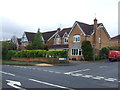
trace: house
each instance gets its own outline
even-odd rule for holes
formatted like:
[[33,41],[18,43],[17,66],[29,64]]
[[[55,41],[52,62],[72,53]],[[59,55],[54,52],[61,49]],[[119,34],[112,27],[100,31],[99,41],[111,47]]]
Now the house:
[[[24,32],[21,40],[22,45],[21,43],[22,50],[26,49],[27,45],[31,44],[33,39],[34,39],[34,37],[36,33],[30,32]],[[57,32],[57,30],[53,30],[55,31],[51,31],[42,33],[42,38],[44,42],[44,44],[48,46],[48,47],[54,43],[54,39],[51,38],[54,37]]]
[[68,38],[69,31],[70,33],[71,28],[64,28],[61,30],[59,29],[56,34],[53,38],[54,42],[53,45],[52,45],[48,47],[50,51],[51,50],[60,50],[69,49],[68,40],[69,36]]
[[113,47],[117,47],[115,48],[120,47],[120,33],[119,35],[112,37],[110,41],[110,46]]
[[[48,48],[50,50],[59,50],[68,49],[69,53],[68,55],[70,59],[74,59],[79,60],[82,58],[83,58],[82,51],[81,47],[82,41],[87,40],[89,40],[94,48],[95,48],[96,54],[99,54],[99,50],[100,51],[102,47],[110,46],[110,37],[106,29],[102,23],[97,23],[97,19],[95,17],[94,21],[95,22],[91,25],[77,21],[75,21],[74,25],[71,27],[67,28],[63,28],[62,30],[59,28],[56,30],[51,31],[42,33],[42,38],[44,42],[44,43]],[[36,33],[28,32],[24,32],[24,33],[21,40],[22,49],[25,49],[28,44],[32,43],[32,41]]]
[[73,26],[69,34],[69,57],[70,59],[79,60],[82,58],[83,58],[82,51],[81,47],[82,41],[87,40],[89,40],[91,43],[94,48],[95,46],[96,54],[99,54],[99,50],[103,47],[109,46],[110,44],[110,37],[103,24],[101,23],[98,24],[97,21],[97,19],[94,19],[94,24],[92,25],[87,24],[80,22],[76,21]]

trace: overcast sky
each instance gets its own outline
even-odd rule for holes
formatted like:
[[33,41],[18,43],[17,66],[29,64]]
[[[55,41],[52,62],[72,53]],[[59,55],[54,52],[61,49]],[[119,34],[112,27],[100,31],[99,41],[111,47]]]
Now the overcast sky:
[[17,37],[21,37],[24,31],[33,32],[37,32],[37,28],[39,27],[42,33],[43,32],[48,31],[55,30],[59,27],[64,28],[68,27],[72,27],[75,21],[78,21],[83,22],[89,24],[93,24],[93,19],[96,17],[98,19],[98,23],[103,23],[106,29],[110,35],[111,37],[117,35],[118,33],[118,1],[120,0],[2,0],[0,4],[1,4],[2,12],[1,14],[2,18],[2,33],[3,39],[8,39],[12,37],[10,36],[16,35]]

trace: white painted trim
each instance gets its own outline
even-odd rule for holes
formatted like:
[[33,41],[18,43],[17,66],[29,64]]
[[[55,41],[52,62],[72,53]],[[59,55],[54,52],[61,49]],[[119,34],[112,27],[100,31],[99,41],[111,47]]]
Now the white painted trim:
[[56,38],[58,34],[59,38],[61,38],[59,34],[57,33],[55,37]]
[[[72,55],[72,48],[71,50],[71,56],[82,56],[82,48],[81,51],[81,55],[79,55],[79,48],[78,51],[78,55]],[[73,49],[74,49],[74,48],[73,47]]]
[[28,43],[28,39],[24,31],[21,41],[22,42],[23,42],[23,38],[24,36],[27,40]]
[[69,36],[73,30],[73,28],[75,27],[76,23],[84,35],[85,36],[86,35],[82,29],[78,24],[79,23],[75,22],[71,30],[68,35]]
[[66,31],[63,36],[64,39],[65,34],[68,35]]
[[54,37],[58,32],[56,31],[55,35],[54,33],[53,36],[50,37],[47,41],[48,41]]
[[64,44],[69,44],[67,43],[70,41],[66,42],[65,41],[66,38],[69,40],[69,39],[70,38],[66,37],[64,37]]

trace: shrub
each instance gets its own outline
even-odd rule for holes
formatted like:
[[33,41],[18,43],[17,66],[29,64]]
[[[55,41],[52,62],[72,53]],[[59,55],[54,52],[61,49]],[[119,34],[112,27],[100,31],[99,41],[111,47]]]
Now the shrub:
[[112,50],[114,49],[111,47],[103,47],[100,52],[100,59],[107,59],[108,57],[108,53],[111,49]]
[[14,50],[9,50],[6,56],[6,59],[9,60],[13,57],[15,56],[16,51]]
[[91,44],[90,41],[84,40],[82,43],[82,53],[84,57],[85,60],[93,60],[93,49]]

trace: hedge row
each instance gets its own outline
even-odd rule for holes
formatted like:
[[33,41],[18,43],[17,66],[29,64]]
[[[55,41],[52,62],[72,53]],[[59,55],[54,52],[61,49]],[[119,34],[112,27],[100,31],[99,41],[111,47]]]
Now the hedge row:
[[66,50],[53,50],[49,51],[43,50],[25,50],[21,51],[17,51],[14,56],[15,57],[24,57],[29,58],[38,57],[42,57],[55,58],[66,58],[68,55],[68,51]]

